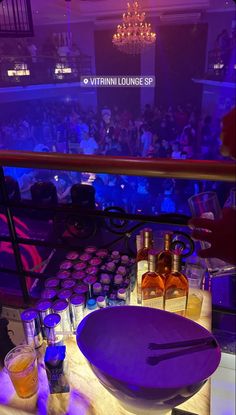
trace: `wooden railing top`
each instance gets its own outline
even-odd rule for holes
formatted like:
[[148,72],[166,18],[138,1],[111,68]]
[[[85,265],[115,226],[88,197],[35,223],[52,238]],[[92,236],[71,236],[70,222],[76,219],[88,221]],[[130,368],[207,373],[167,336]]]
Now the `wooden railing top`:
[[125,157],[96,156],[75,155],[59,153],[46,153],[14,151],[0,151],[0,165],[5,166],[9,166],[56,170],[73,171],[129,175],[165,178],[167,177],[183,179],[210,180],[216,180],[234,182],[236,181],[236,164],[232,161],[179,160],[167,159],[137,158]]

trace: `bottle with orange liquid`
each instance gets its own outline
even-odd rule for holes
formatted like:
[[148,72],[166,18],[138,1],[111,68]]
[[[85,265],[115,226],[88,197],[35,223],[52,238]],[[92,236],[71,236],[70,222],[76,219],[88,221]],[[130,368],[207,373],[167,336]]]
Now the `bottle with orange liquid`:
[[149,271],[145,273],[142,277],[142,305],[144,306],[162,309],[164,308],[164,299],[165,281],[165,277],[156,271],[157,261],[157,250],[151,249],[148,254]]
[[164,249],[158,253],[158,270],[160,274],[165,274],[171,271],[172,261],[172,257],[173,255],[171,251],[172,233],[170,232],[166,232],[164,236]]
[[182,273],[181,268],[181,253],[179,249],[173,252],[172,268],[171,272],[167,273],[165,277],[165,300],[164,302],[165,306],[165,310],[168,311],[173,312],[180,315],[185,316],[187,305],[189,286],[187,277]]
[[153,234],[152,229],[146,228],[142,231],[141,235],[142,243],[142,247],[138,250],[137,255],[137,302],[138,304],[142,304],[142,291],[141,287],[142,283],[142,277],[148,270],[148,251],[152,248],[153,244]]

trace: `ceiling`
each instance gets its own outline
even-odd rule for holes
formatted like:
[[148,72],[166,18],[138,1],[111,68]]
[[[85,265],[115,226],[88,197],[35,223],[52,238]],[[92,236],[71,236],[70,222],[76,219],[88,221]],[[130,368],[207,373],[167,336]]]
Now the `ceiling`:
[[[49,0],[31,0],[32,9],[34,24],[37,25],[67,22],[69,15],[71,22],[85,21],[104,22],[119,20],[127,7],[127,0]],[[233,0],[138,0],[149,17],[164,15],[172,13],[185,12],[189,13],[203,11],[211,11],[215,10],[219,11],[230,10],[235,6]]]

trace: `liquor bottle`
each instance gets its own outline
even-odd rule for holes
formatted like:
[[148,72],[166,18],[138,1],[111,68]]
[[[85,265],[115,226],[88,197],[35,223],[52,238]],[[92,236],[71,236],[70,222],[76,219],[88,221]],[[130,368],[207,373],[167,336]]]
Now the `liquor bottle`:
[[164,249],[158,253],[158,270],[160,274],[165,274],[170,272],[171,271],[172,261],[172,257],[173,255],[171,251],[172,233],[165,233],[164,238]]
[[172,269],[170,273],[166,274],[165,278],[165,310],[184,316],[186,311],[188,295],[188,289],[189,289],[187,277],[181,272],[181,255],[179,250],[173,252]]
[[142,282],[142,277],[148,270],[148,251],[152,248],[153,244],[153,234],[152,229],[146,228],[142,231],[143,244],[142,248],[137,252],[137,303],[140,304],[142,303],[142,292],[141,288]]
[[150,249],[148,255],[148,261],[149,271],[145,273],[142,277],[142,305],[146,306],[160,309],[164,309],[164,301],[165,281],[165,277],[156,271],[157,265],[157,256],[158,252],[154,249]]

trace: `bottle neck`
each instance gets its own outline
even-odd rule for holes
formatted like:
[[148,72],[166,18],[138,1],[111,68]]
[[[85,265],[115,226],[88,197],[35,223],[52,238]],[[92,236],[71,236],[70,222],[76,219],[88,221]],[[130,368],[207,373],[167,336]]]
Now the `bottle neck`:
[[164,250],[168,250],[169,252],[170,248],[170,241],[169,240],[165,240],[164,245]]
[[146,228],[145,228],[142,233],[143,244],[143,248],[150,248],[148,249],[152,248],[152,244],[153,234],[152,229]]
[[164,250],[170,250],[171,247],[172,235],[171,233],[166,233],[164,237]]
[[142,247],[141,235],[137,235],[136,238],[136,247],[138,253]]
[[181,257],[179,255],[175,255],[175,253],[173,257],[172,268],[172,272],[181,272]]
[[144,237],[144,243],[143,247],[146,248],[152,248],[152,242],[151,235],[147,236],[149,237]]
[[155,272],[156,270],[156,263],[153,261],[149,261],[149,272]]

